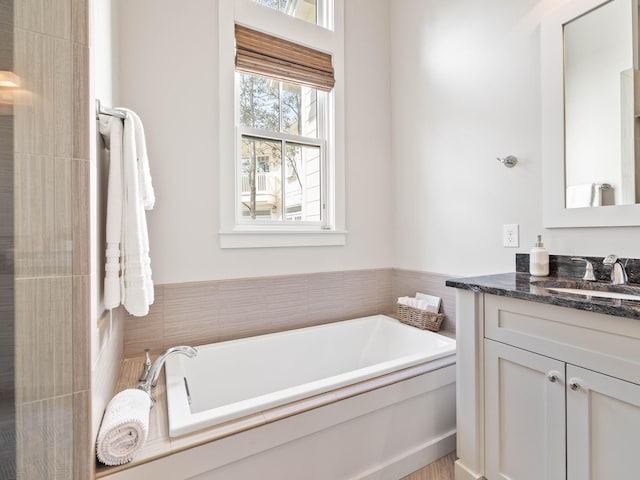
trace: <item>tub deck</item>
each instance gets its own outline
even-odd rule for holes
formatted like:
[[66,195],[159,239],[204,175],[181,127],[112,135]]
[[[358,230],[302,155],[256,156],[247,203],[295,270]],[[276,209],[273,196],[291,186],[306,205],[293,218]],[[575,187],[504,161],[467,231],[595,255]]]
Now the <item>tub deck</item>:
[[[444,357],[327,392],[311,397],[223,423],[219,425],[174,438],[169,437],[166,390],[163,372],[155,390],[156,405],[151,409],[149,427],[149,437],[143,447],[136,453],[133,461],[124,465],[109,467],[96,463],[96,478],[105,478],[112,474],[179,452],[282,419],[403,381],[430,372],[454,365],[456,361],[456,354]],[[137,386],[144,357],[125,359],[116,390],[120,391]],[[440,332],[445,335],[455,337],[447,332]]]

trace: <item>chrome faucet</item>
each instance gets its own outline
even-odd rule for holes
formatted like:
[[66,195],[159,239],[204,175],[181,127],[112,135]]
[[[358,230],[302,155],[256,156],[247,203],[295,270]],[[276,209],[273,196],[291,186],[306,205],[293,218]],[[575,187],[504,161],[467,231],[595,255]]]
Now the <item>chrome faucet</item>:
[[582,280],[587,281],[596,281],[594,274],[593,266],[591,262],[583,258],[577,257],[572,257],[571,260],[574,261],[581,261],[585,263],[585,272],[583,278],[582,276]]
[[622,285],[627,283],[628,279],[626,271],[624,267],[619,258],[615,255],[611,254],[604,258],[603,263],[605,265],[612,265],[611,276],[611,284],[616,285]]
[[139,382],[138,388],[146,392],[152,398],[152,402],[154,402],[153,398],[151,394],[151,389],[156,387],[161,370],[167,358],[174,354],[182,354],[192,358],[196,356],[198,352],[194,347],[188,346],[176,346],[168,349],[161,353],[152,364],[145,379]]

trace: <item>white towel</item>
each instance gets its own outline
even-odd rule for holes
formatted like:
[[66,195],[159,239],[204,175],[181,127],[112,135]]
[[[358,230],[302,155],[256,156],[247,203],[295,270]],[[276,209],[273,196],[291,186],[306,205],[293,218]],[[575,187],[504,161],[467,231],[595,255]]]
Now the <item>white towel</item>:
[[140,449],[148,437],[149,425],[149,413],[151,406],[150,396],[144,391],[136,389],[127,389],[117,394],[108,404],[101,424],[96,443],[96,451],[98,460],[106,465],[120,465],[131,461],[135,452]]
[[121,119],[104,115],[100,116],[100,130],[111,150],[107,207],[107,226],[106,231],[107,241],[105,275],[105,307],[111,309],[123,304],[126,310],[134,316],[143,316],[148,314],[150,305],[154,302],[154,290],[149,252],[149,244],[145,210],[154,208],[155,198],[150,175],[142,122],[135,113],[127,109],[117,109],[125,114],[124,126]]
[[148,314],[149,305],[153,303],[154,297],[153,283],[151,277],[148,236],[145,211],[140,188],[138,161],[135,136],[136,124],[132,116],[127,112],[124,124],[123,149],[124,192],[123,215],[123,272],[122,276],[124,289],[123,305],[128,312],[135,316],[143,316]]
[[123,194],[122,187],[122,147],[123,123],[121,119],[107,115],[99,115],[99,130],[105,140],[105,145],[110,151],[107,200],[106,215],[106,255],[104,289],[104,298],[105,308],[110,309],[116,308],[121,304],[120,263],[122,232],[122,216]]
[[152,210],[155,203],[155,196],[153,188],[149,165],[144,128],[139,116],[132,110],[124,108],[117,108],[117,110],[124,112],[133,119],[134,125],[135,145],[138,169],[139,189],[145,210]]
[[566,208],[583,208],[592,206],[594,185],[589,183],[587,184],[568,186],[566,190],[567,197],[566,200]]

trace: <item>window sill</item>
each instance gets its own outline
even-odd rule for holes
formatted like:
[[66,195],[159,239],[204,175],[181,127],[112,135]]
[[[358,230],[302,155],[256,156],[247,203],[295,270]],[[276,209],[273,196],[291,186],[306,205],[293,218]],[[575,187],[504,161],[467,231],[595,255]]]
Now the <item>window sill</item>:
[[325,230],[327,231],[308,231],[248,230],[235,230],[233,231],[219,233],[220,244],[220,248],[224,249],[245,248],[266,248],[289,247],[324,246],[345,246],[347,231]]

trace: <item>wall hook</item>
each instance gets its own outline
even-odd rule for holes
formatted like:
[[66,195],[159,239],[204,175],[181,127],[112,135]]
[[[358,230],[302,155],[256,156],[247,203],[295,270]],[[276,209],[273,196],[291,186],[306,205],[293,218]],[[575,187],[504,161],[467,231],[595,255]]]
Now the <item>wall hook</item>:
[[517,163],[517,161],[518,161],[516,157],[512,155],[509,155],[503,158],[497,157],[497,160],[502,163],[505,167],[510,168],[514,167]]

